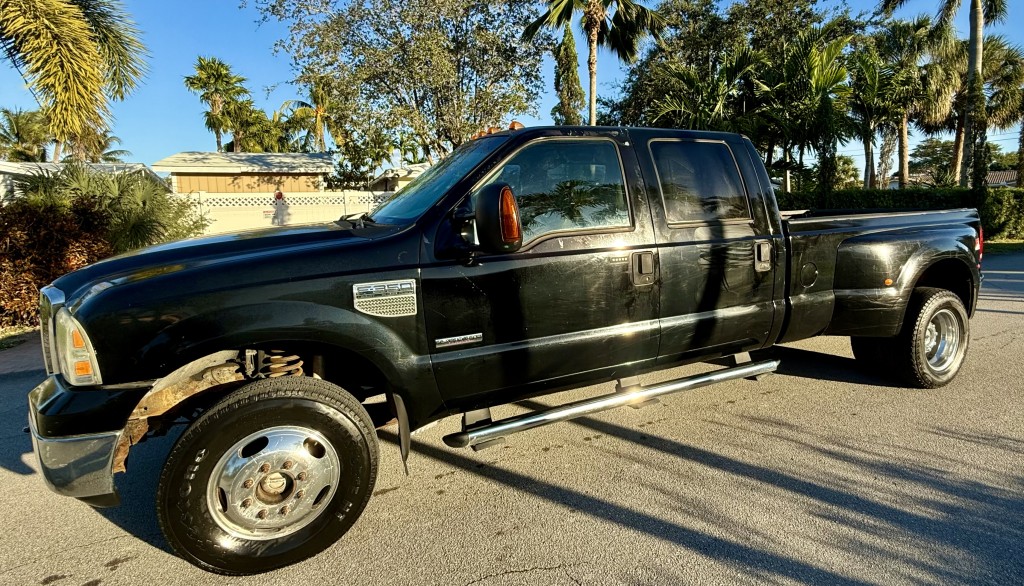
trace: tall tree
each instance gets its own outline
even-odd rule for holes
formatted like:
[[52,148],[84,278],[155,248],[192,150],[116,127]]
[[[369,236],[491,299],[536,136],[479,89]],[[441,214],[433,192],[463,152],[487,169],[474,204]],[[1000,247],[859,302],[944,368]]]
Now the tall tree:
[[[864,147],[865,161],[863,183],[865,188],[878,188],[880,179],[875,177],[875,158],[874,145],[876,136],[884,125],[895,125],[897,117],[900,113],[899,95],[904,86],[899,84],[893,70],[884,64],[872,45],[855,50],[851,60],[851,88],[849,104],[858,133]],[[880,178],[888,182],[888,177]]]
[[1020,125],[1019,134],[1019,139],[1017,163],[1016,167],[1017,173],[1017,187],[1024,187],[1024,95],[1022,95],[1018,115],[1018,121]]
[[658,36],[664,24],[662,19],[657,13],[632,0],[545,0],[547,10],[538,18],[527,26],[523,34],[523,39],[532,40],[543,27],[558,29],[571,22],[578,11],[582,13],[581,27],[588,43],[589,99],[589,124],[597,125],[597,48],[604,45],[624,62],[632,63],[637,59],[639,43],[649,35]]
[[601,114],[612,124],[643,126],[654,126],[671,123],[666,119],[656,121],[660,113],[656,107],[657,101],[669,93],[683,91],[672,72],[689,66],[714,67],[728,54],[748,45],[734,25],[722,15],[715,0],[664,0],[657,8],[666,23],[657,43],[650,44],[648,50],[627,72],[621,91],[621,99],[606,101],[608,111]]
[[22,162],[42,162],[46,160],[46,145],[53,141],[48,128],[49,125],[45,115],[39,111],[26,111],[18,109],[13,110],[5,108],[0,110],[0,159]]
[[69,160],[92,163],[123,163],[125,158],[131,155],[131,152],[123,149],[115,148],[122,143],[120,138],[112,134],[107,129],[92,133],[79,134],[67,144],[70,157],[65,157],[65,161]]
[[330,128],[335,127],[332,111],[336,110],[329,87],[331,81],[327,76],[319,75],[304,75],[298,82],[308,84],[309,101],[296,100],[293,116],[306,121],[305,127],[307,139],[312,139],[313,144],[307,150],[318,152],[327,152],[327,138],[334,135]]
[[553,54],[555,62],[554,81],[554,88],[559,99],[558,103],[551,111],[552,118],[556,125],[578,125],[582,123],[581,111],[586,105],[586,97],[583,91],[578,74],[578,58],[571,23],[566,21],[564,28],[562,40],[554,49]]
[[899,186],[905,188],[909,179],[909,123],[912,117],[920,115],[927,108],[928,96],[925,90],[925,68],[921,67],[922,61],[929,55],[941,54],[949,50],[956,41],[954,29],[947,24],[932,25],[931,19],[923,15],[910,20],[887,20],[873,38],[881,59],[892,71],[899,92],[893,95],[901,117],[898,124]]
[[215,57],[198,56],[195,66],[195,74],[184,77],[184,85],[190,91],[199,95],[200,100],[209,107],[205,115],[205,126],[215,134],[217,151],[222,151],[222,136],[231,122],[223,115],[225,106],[230,103],[242,101],[250,95],[249,90],[243,85],[247,78],[232,73],[231,66]]
[[741,91],[741,82],[751,77],[764,62],[764,57],[746,46],[729,55],[720,63],[706,68],[701,66],[688,66],[674,69],[671,73],[678,81],[671,86],[679,90],[669,91],[665,97],[657,101],[659,111],[658,120],[667,119],[672,126],[706,130],[718,130],[741,131],[744,118],[734,114],[731,103]]
[[810,34],[803,35],[798,44],[803,46],[806,57],[806,70],[811,110],[810,123],[816,129],[811,143],[818,157],[818,190],[826,195],[833,190],[837,182],[838,167],[836,162],[837,146],[848,135],[849,129],[846,111],[850,89],[847,84],[848,72],[841,55],[852,37],[843,37],[827,41],[828,33],[827,27],[820,29],[816,27]]
[[[1024,77],[1024,50],[1009,43],[1001,35],[989,35],[985,41],[984,61],[978,81],[983,86],[980,94],[971,90],[966,81],[968,65],[968,46],[966,42],[959,42],[925,66],[926,90],[928,103],[919,116],[918,124],[928,134],[954,132],[954,146],[950,168],[957,182],[968,173],[968,164],[964,158],[964,144],[978,146],[984,137],[971,137],[967,132],[972,100],[979,96],[983,103],[979,106],[986,124],[998,129],[1008,129],[1017,123],[1018,102]],[[982,163],[977,171],[987,171]],[[972,146],[971,155],[976,150]]]
[[[984,43],[983,32],[985,23],[999,21],[1006,17],[1008,3],[1004,0],[970,0],[969,16],[970,30],[968,45],[966,85],[967,89],[967,108],[965,122],[965,135],[968,139],[962,146],[962,155],[963,165],[960,171],[960,185],[967,187],[972,158],[979,142],[984,143],[986,133],[984,89],[981,75],[983,64]],[[942,0],[936,21],[939,26],[948,26],[961,7],[963,0]],[[880,8],[883,13],[890,16],[894,10],[905,4],[906,0],[882,0]]]
[[0,0],[0,52],[21,72],[43,110],[49,113],[50,132],[55,136],[54,161],[59,160],[62,143],[79,133],[108,127],[108,99],[122,100],[138,85],[144,75],[146,50],[139,39],[140,33],[118,0]]
[[534,45],[520,41],[522,23],[535,19],[537,12],[531,0],[353,0],[343,3],[290,0],[253,0],[257,7],[268,17],[288,24],[291,37],[281,45],[291,54],[297,71],[316,71],[334,78],[331,88],[334,110],[342,136],[333,137],[340,147],[354,137],[371,135],[370,123],[379,125],[394,140],[404,131],[415,135],[424,156],[431,160],[444,155],[483,127],[509,123],[509,117],[535,112],[537,97],[542,88],[541,65],[547,41]]

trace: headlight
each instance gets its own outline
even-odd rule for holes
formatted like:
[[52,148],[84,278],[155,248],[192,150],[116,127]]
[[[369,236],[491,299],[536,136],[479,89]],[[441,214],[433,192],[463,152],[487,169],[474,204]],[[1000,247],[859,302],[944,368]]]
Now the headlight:
[[55,333],[57,353],[61,371],[65,378],[71,385],[78,386],[97,385],[102,384],[102,380],[92,345],[83,327],[74,319],[66,308],[61,308],[57,314],[55,324]]

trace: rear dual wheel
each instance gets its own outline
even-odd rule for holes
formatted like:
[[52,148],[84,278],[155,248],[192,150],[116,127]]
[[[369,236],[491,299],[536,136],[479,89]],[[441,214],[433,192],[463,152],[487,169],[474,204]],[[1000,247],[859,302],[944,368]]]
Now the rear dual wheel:
[[372,421],[357,400],[341,388],[321,380],[302,377],[282,377],[258,381],[233,392],[194,422],[177,441],[167,460],[158,486],[157,511],[162,531],[176,553],[199,568],[223,574],[254,574],[291,564],[321,552],[342,536],[360,516],[371,494],[377,471],[377,444]]
[[948,290],[933,288],[918,288],[913,293],[907,315],[901,332],[894,338],[851,337],[851,344],[855,358],[874,371],[882,373],[892,372],[905,383],[920,388],[936,388],[946,385],[955,378],[965,360],[970,336],[968,315],[961,299]]

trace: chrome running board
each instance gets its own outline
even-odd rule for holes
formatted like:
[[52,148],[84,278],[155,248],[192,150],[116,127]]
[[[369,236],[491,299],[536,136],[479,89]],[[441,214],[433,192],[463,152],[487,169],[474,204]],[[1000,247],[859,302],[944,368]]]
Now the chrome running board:
[[730,380],[757,376],[773,372],[780,366],[780,360],[770,360],[715,371],[627,391],[608,394],[563,405],[546,410],[516,416],[444,436],[443,441],[451,447],[464,447],[475,446],[498,439],[511,434],[627,405],[639,404],[657,397],[683,391],[695,389]]

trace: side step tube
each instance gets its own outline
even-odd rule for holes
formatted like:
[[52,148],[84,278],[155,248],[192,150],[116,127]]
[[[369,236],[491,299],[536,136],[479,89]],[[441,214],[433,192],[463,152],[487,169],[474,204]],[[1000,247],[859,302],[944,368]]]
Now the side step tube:
[[525,414],[501,420],[475,428],[443,436],[443,442],[452,447],[468,447],[497,439],[515,433],[627,405],[639,403],[664,395],[703,387],[725,381],[757,376],[775,371],[781,363],[778,359],[718,370],[713,372],[675,380],[627,392],[619,392],[579,401],[537,412]]

